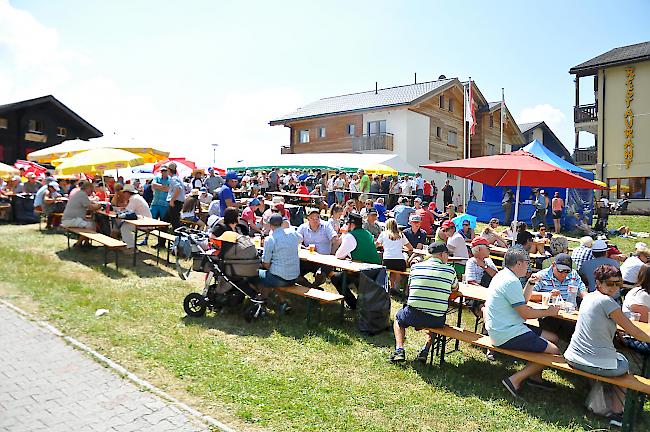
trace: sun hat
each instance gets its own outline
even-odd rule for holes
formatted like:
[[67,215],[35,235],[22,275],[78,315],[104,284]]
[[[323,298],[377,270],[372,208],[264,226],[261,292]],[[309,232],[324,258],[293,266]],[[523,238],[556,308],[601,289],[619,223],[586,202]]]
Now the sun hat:
[[592,248],[592,252],[605,252],[609,250],[609,248],[606,243],[605,240],[598,239],[593,242]]
[[52,181],[48,183],[48,186],[53,188],[57,191],[60,191],[60,188],[57,182],[56,181]]
[[260,204],[259,200],[257,198],[253,198],[249,200],[248,205],[251,206],[255,206]]

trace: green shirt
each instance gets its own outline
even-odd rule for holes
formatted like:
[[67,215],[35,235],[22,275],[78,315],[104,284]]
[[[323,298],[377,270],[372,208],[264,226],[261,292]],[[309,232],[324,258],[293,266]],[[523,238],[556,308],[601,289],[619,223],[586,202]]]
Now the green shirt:
[[370,180],[368,175],[364,174],[361,179],[360,182],[359,189],[360,191],[365,193],[370,192]]
[[357,245],[355,249],[349,254],[353,260],[373,264],[381,264],[381,258],[378,253],[374,243],[374,236],[368,231],[361,228],[357,228],[349,232],[355,238]]
[[413,265],[410,272],[408,286],[409,284],[409,295],[407,301],[408,305],[428,314],[439,317],[445,315],[448,308],[448,303],[450,294],[458,285],[457,275],[452,265],[443,263],[439,258],[430,258],[429,260]]

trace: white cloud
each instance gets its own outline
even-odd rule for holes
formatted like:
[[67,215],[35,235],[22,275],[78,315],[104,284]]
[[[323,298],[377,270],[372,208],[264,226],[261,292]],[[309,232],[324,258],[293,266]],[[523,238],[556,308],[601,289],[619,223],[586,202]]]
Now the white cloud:
[[301,103],[301,96],[292,88],[275,88],[240,92],[232,91],[215,100],[191,100],[192,109],[184,110],[170,104],[159,106],[146,94],[129,91],[113,79],[93,69],[92,53],[87,56],[63,46],[58,31],[41,23],[28,12],[14,8],[5,0],[0,1],[0,104],[52,94],[108,136],[114,135],[141,143],[159,146],[171,151],[173,156],[184,156],[202,165],[211,163],[213,156],[212,143],[218,143],[217,165],[224,165],[252,154],[277,154],[281,145],[288,145],[288,130],[282,126],[270,127],[268,121],[294,109]]
[[573,123],[568,121],[567,117],[560,109],[555,107],[550,104],[546,103],[522,109],[516,117],[516,122],[519,124],[524,123],[544,121],[568,149],[572,152],[574,140]]

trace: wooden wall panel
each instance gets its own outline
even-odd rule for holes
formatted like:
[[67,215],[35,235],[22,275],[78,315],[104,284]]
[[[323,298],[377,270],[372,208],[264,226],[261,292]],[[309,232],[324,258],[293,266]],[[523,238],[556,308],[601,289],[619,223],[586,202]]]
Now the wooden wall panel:
[[[348,135],[347,128],[349,124],[355,124],[355,132],[354,136],[360,137],[363,132],[363,118],[361,114],[352,114],[350,115],[345,115],[325,117],[302,121],[298,121],[290,123],[291,131],[291,140],[290,144],[293,149],[294,153],[315,152],[352,152],[352,136]],[[300,143],[300,131],[308,128],[310,137],[309,143]],[[319,139],[319,128],[326,127],[326,137]]]

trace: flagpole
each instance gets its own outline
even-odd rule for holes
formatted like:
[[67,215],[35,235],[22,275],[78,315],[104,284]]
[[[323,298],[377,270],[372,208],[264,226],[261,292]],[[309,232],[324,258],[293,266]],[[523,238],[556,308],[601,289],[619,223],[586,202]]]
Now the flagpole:
[[[468,101],[470,113],[472,114],[472,124],[474,125],[476,121],[474,114],[472,110],[472,101],[471,99],[472,95],[471,86],[472,84],[471,77],[469,77],[468,94]],[[470,127],[468,137],[468,146],[467,151],[468,159],[471,158],[471,137],[472,133]],[[466,179],[467,189],[469,189],[469,181],[470,180]],[[464,212],[467,213],[467,208],[465,203],[464,208]],[[467,193],[465,196],[466,201],[469,198]]]
[[503,125],[505,117],[505,111],[504,92],[504,88],[502,88],[502,97],[500,115],[500,154],[504,154],[503,143]]
[[514,230],[511,229],[511,230],[513,234],[512,242],[512,246],[514,246],[516,240],[516,236],[517,230],[516,230],[518,218],[519,202],[520,194],[521,172],[521,170],[518,171],[517,181],[516,196],[514,216]]
[[[463,99],[463,159],[466,159],[466,154],[467,126],[467,93],[465,86],[463,86],[463,94],[464,92]],[[466,209],[466,191],[467,184],[465,179],[463,179],[463,210],[465,213]]]

